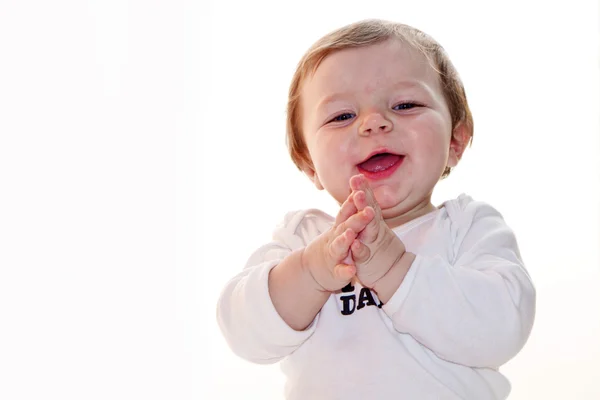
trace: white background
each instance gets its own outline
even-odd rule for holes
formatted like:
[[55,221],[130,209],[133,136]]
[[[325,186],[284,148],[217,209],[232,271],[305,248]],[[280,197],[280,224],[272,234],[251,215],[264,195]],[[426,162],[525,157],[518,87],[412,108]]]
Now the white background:
[[255,366],[237,358],[228,350],[215,323],[215,304],[222,286],[241,269],[251,251],[269,239],[271,231],[287,211],[315,206],[334,214],[336,205],[297,171],[287,156],[284,141],[286,92],[297,61],[313,41],[336,27],[364,18],[377,17],[408,23],[433,35],[448,51],[464,81],[475,121],[475,139],[458,168],[435,191],[435,203],[465,192],[498,208],[517,234],[525,260],[538,290],[538,313],[532,337],[522,352],[502,369],[514,386],[510,399],[600,399],[600,139],[600,107],[599,8],[593,1],[556,2],[378,1],[230,2],[136,1],[0,1],[0,399],[282,399],[283,380],[277,366]]

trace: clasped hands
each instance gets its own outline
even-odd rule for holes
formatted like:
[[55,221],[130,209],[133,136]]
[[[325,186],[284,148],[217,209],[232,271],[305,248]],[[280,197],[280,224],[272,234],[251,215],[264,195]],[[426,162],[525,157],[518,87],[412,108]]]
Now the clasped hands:
[[340,208],[333,226],[314,240],[302,252],[302,266],[313,278],[319,290],[330,292],[338,291],[356,278],[363,286],[376,290],[375,286],[401,258],[405,252],[404,244],[386,224],[369,183],[363,175],[355,175],[349,181],[352,191]]

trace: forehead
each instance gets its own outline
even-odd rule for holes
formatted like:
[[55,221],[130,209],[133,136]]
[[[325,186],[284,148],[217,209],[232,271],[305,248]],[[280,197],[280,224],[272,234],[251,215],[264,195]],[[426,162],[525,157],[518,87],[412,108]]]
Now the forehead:
[[383,42],[362,47],[345,49],[332,53],[323,60],[312,76],[308,77],[304,83],[302,93],[304,97],[324,96],[334,92],[362,91],[368,93],[381,88],[385,88],[403,82],[409,82],[428,87],[433,90],[439,90],[439,80],[437,74],[433,69],[424,55],[419,51],[411,46],[396,39],[391,39]]

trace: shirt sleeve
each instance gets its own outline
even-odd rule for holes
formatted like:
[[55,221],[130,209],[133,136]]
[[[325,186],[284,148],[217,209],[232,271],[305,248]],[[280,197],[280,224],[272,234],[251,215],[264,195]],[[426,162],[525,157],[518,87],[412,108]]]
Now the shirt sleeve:
[[455,243],[455,258],[448,261],[445,256],[418,254],[402,284],[383,309],[391,319],[396,330],[410,335],[441,358],[448,361],[471,367],[497,368],[511,359],[523,348],[530,334],[534,320],[536,296],[535,289],[522,261],[514,234],[497,211],[485,203],[470,201],[464,207],[458,220],[458,237]]
[[296,331],[289,326],[276,311],[269,294],[268,279],[270,271],[294,250],[304,247],[326,227],[319,223],[313,215],[307,217],[305,212],[289,213],[274,234],[274,240],[253,253],[243,270],[227,283],[220,296],[217,306],[217,322],[229,346],[235,354],[251,362],[262,364],[275,363],[290,354],[309,338],[314,331],[319,314],[304,331]]

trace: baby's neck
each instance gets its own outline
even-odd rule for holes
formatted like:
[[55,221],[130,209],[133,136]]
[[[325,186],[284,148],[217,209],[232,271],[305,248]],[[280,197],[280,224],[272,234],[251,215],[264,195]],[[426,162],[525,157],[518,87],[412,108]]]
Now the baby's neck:
[[415,207],[408,211],[400,214],[393,213],[397,215],[386,216],[385,210],[383,213],[386,224],[392,229],[398,227],[407,223],[413,220],[436,210],[437,208],[433,205],[429,199],[419,204]]

